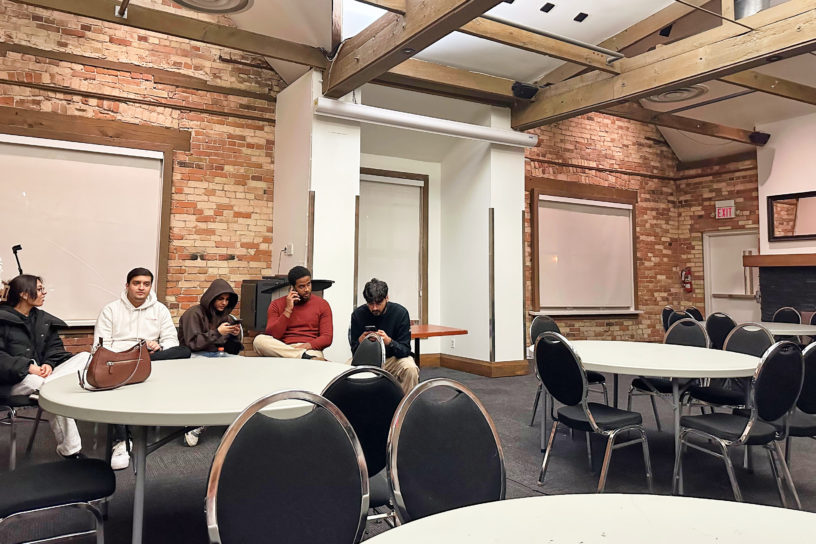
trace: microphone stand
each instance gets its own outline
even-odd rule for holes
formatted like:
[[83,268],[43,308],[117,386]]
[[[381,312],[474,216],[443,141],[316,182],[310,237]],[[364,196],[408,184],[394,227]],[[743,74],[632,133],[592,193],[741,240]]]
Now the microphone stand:
[[18,251],[22,250],[22,246],[18,244],[18,245],[13,246],[12,249],[17,265],[18,270],[20,275],[22,275],[23,271],[21,267],[20,262],[18,255]]

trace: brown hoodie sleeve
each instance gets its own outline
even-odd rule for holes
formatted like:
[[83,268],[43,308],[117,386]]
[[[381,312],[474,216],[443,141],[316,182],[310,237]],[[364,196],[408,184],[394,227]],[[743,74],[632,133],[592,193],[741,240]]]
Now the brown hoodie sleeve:
[[188,309],[182,316],[179,323],[179,340],[181,344],[187,346],[192,352],[201,351],[217,351],[216,342],[223,344],[226,340],[216,329],[211,328],[200,304]]

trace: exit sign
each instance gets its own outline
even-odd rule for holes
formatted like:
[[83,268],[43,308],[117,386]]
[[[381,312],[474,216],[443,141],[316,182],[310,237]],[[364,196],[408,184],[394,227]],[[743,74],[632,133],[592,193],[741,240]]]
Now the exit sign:
[[735,207],[734,200],[724,200],[722,201],[716,201],[715,205],[716,207],[716,219],[729,219],[735,217]]

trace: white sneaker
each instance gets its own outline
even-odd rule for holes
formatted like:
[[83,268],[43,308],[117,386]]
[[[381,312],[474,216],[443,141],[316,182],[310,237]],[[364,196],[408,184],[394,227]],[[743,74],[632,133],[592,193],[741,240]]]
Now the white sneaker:
[[112,449],[111,466],[112,470],[121,470],[127,468],[130,462],[130,456],[126,447],[125,441],[116,441]]
[[204,431],[205,427],[199,427],[189,431],[185,433],[184,438],[185,444],[190,447],[194,447],[198,444],[200,435]]

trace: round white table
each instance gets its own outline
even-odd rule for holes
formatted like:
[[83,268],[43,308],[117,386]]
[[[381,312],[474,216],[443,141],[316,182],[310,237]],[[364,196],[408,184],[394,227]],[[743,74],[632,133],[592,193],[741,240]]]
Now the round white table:
[[[282,390],[299,389],[319,394],[330,381],[349,367],[343,364],[322,361],[260,357],[229,356],[221,358],[197,357],[179,360],[156,361],[152,363],[152,372],[147,381],[110,391],[85,391],[78,385],[78,376],[66,376],[46,383],[40,391],[39,403],[42,410],[80,420],[112,424],[123,424],[131,426],[133,437],[132,461],[136,471],[134,498],[132,543],[140,544],[142,540],[146,455],[167,441],[159,441],[158,445],[148,447],[146,428],[150,426],[190,426],[229,425],[247,407],[261,397]],[[270,411],[280,416],[297,415],[306,408],[304,404],[295,401],[275,404]]]
[[775,322],[760,322],[759,324],[766,328],[775,336],[803,336],[816,335],[816,325],[804,324],[781,323]]
[[565,544],[594,543],[621,544],[659,539],[663,544],[711,543],[722,544],[744,544],[748,542],[777,541],[782,534],[786,541],[808,541],[816,524],[816,514],[760,505],[673,496],[621,494],[582,494],[533,497],[501,501],[461,508],[416,520],[389,530],[367,541],[373,544],[451,544],[466,543],[473,544],[538,543]]

